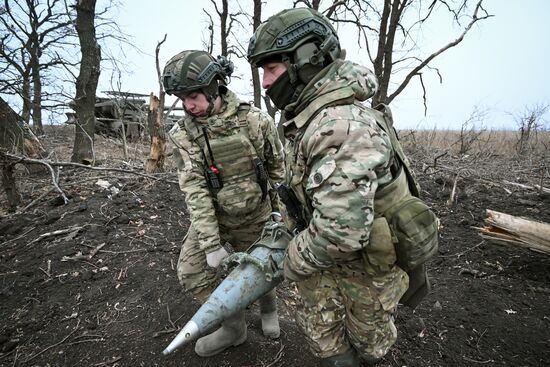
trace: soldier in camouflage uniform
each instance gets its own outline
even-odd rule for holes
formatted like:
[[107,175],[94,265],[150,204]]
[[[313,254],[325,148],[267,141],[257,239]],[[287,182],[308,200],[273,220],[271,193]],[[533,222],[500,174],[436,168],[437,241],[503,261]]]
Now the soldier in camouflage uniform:
[[387,221],[376,214],[380,189],[401,177],[389,137],[380,127],[381,113],[362,104],[375,93],[378,83],[374,75],[366,68],[344,60],[336,31],[325,16],[307,7],[281,11],[259,26],[249,43],[248,58],[251,64],[263,68],[263,88],[277,107],[282,109],[288,120],[284,123],[286,176],[284,190],[291,199],[285,220],[297,234],[290,242],[284,262],[284,276],[295,282],[301,299],[296,314],[297,323],[306,336],[313,353],[321,359],[321,366],[358,366],[361,360],[372,365],[386,354],[398,337],[393,315],[400,299],[408,287],[408,274],[396,264],[396,255]]
[[[284,176],[283,152],[276,128],[270,116],[242,101],[226,87],[227,79],[233,71],[233,64],[224,57],[214,58],[205,51],[183,51],[167,62],[163,74],[163,81],[166,92],[175,95],[182,100],[187,115],[176,124],[169,134],[178,168],[180,188],[184,192],[186,203],[191,219],[191,224],[182,246],[177,267],[177,274],[182,286],[203,303],[220,282],[217,269],[224,258],[228,256],[229,245],[234,251],[245,251],[259,236],[272,211],[279,211],[274,183],[281,182]],[[228,347],[242,344],[247,336],[244,311],[225,321],[217,331],[198,340],[195,347],[196,353],[201,356],[215,355]],[[269,338],[278,338],[280,333],[276,307],[275,289],[259,299],[263,333]]]

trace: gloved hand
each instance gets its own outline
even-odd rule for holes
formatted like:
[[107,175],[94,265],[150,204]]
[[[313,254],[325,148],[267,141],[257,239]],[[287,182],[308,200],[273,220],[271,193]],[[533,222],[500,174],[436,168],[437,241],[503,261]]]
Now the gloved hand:
[[220,264],[229,254],[223,246],[220,246],[217,250],[210,252],[206,254],[206,259],[208,266],[209,266],[213,268],[217,268]]

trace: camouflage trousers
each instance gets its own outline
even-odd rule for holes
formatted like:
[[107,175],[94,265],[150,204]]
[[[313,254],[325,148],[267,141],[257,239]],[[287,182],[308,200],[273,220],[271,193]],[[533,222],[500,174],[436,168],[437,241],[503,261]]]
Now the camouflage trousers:
[[363,271],[362,261],[357,260],[337,268],[336,267],[317,273],[305,280],[296,283],[301,300],[296,313],[296,320],[301,330],[305,334],[312,351],[318,358],[325,358],[344,353],[353,347],[362,358],[379,358],[384,356],[398,338],[393,316],[399,300],[408,287],[408,275],[397,266],[385,274],[373,277]]
[[[206,253],[200,249],[197,234],[192,223],[182,244],[177,266],[177,273],[180,284],[184,287],[184,289],[194,295],[201,303],[205,302],[214,289],[218,286],[221,281],[219,272],[209,266],[206,261]],[[220,224],[219,229],[222,242],[229,243],[235,252],[242,252],[248,249],[260,236],[267,218],[260,217],[260,219],[241,227],[237,229],[230,229]]]

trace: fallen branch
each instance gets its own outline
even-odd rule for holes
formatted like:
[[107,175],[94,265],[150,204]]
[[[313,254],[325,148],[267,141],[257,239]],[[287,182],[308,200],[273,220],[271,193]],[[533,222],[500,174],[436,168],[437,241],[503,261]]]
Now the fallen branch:
[[170,180],[159,177],[152,174],[147,174],[130,170],[118,168],[99,167],[95,167],[87,165],[74,162],[54,161],[35,159],[29,158],[8,153],[2,153],[8,158],[16,161],[16,163],[24,163],[49,165],[51,167],[57,167],[55,166],[63,167],[68,166],[72,167],[83,168],[96,171],[117,172],[127,173],[144,177],[159,181],[162,181],[175,184],[179,183],[176,181]]
[[[54,189],[55,188],[51,188],[32,201],[23,208],[17,211],[16,214],[20,214],[25,212],[32,207],[38,203],[44,198],[51,193]],[[65,183],[64,184],[65,187],[70,186],[80,185],[80,184],[91,180],[95,180],[104,177],[97,176],[95,177],[90,177],[83,180],[76,181]]]
[[487,209],[487,215],[484,228],[478,228],[482,237],[486,239],[499,243],[513,244],[550,255],[550,224],[530,220],[525,218],[517,217],[507,214],[494,211]]
[[523,189],[530,190],[538,191],[550,194],[550,189],[545,187],[543,187],[540,185],[534,185],[532,186],[508,181],[503,179],[503,183],[509,185],[518,187]]
[[58,230],[51,232],[44,233],[40,235],[39,236],[39,237],[28,243],[27,246],[31,246],[30,245],[43,239],[56,236],[69,233],[69,234],[73,235],[77,233],[86,226],[85,224],[85,226],[75,227],[71,227],[66,229]]
[[57,191],[60,193],[64,201],[64,204],[68,204],[69,200],[58,184],[58,178],[54,169],[53,168],[54,165],[49,161],[41,159],[35,159],[3,152],[2,151],[2,155],[14,161],[13,163],[15,164],[23,162],[43,165],[47,167],[50,172],[52,180],[52,183]]

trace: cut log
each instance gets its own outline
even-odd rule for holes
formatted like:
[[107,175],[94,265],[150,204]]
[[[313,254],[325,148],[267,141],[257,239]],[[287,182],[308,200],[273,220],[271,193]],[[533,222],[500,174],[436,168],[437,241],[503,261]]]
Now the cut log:
[[485,227],[479,228],[481,236],[488,240],[501,243],[512,244],[550,255],[550,224],[531,220],[502,213],[487,209],[487,217],[485,220]]

